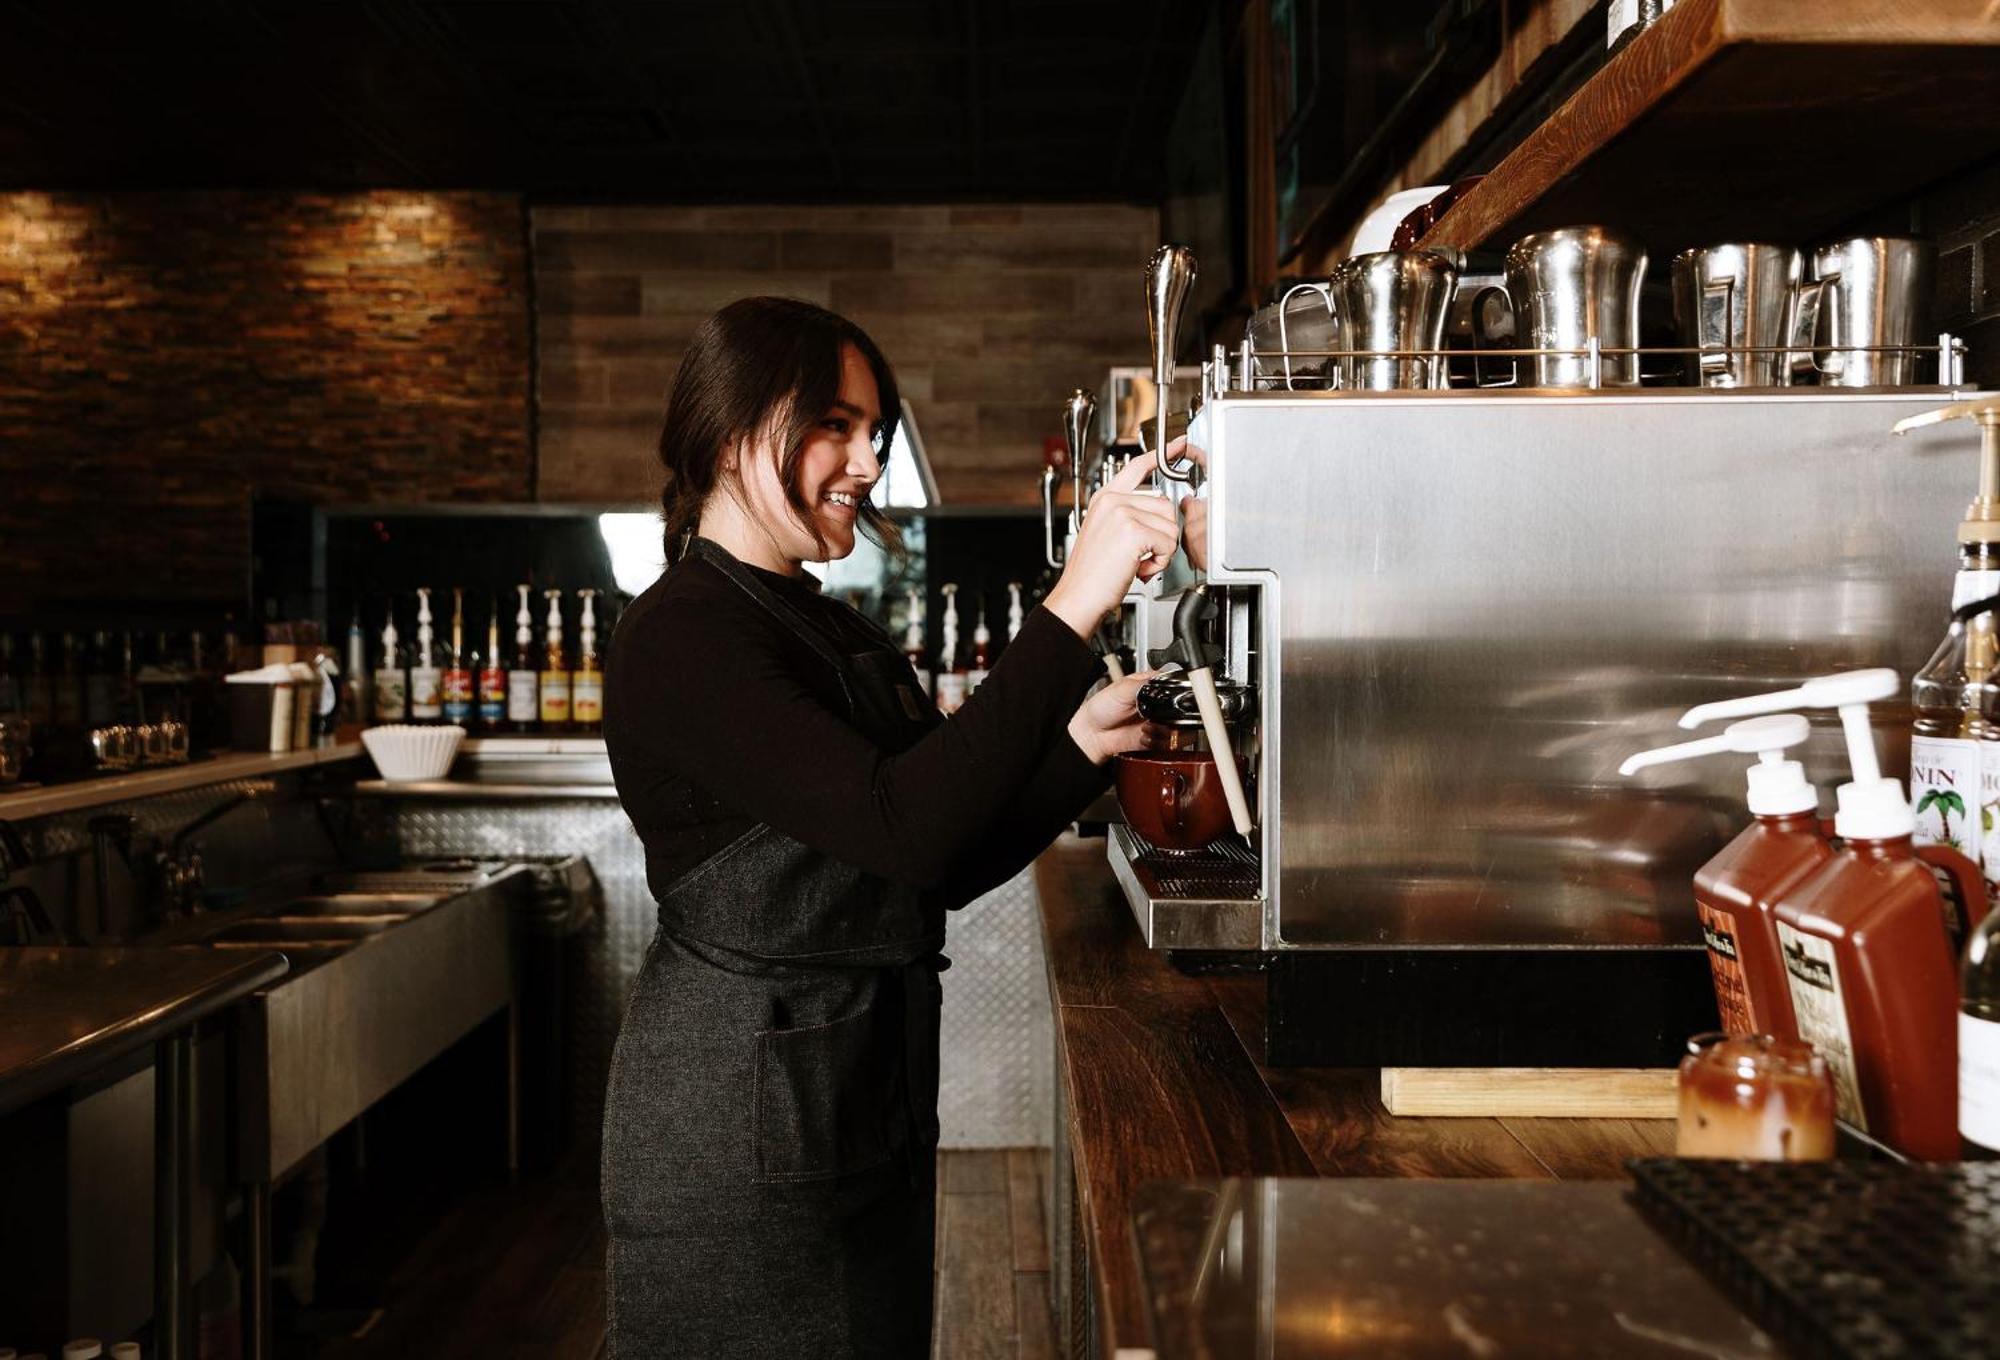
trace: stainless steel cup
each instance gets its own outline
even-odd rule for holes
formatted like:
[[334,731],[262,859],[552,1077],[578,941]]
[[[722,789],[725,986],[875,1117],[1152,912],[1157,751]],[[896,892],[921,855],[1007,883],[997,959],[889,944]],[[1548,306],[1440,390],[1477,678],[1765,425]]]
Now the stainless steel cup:
[[1862,237],[1822,244],[1812,254],[1812,281],[1803,286],[1795,333],[1802,347],[1794,366],[1805,367],[1809,345],[1810,366],[1818,372],[1820,384],[1852,388],[1914,385],[1919,355],[1914,352],[1892,353],[1871,352],[1877,347],[1910,346],[1927,334],[1936,249],[1929,241],[1917,238]]
[[[1354,256],[1335,267],[1331,279],[1341,350],[1370,352],[1368,356],[1339,360],[1341,386],[1372,390],[1420,389],[1445,386],[1446,368],[1442,358],[1443,332],[1455,291],[1457,271],[1448,257],[1431,251],[1387,251]],[[1393,351],[1422,351],[1426,353],[1394,355]]]
[[1515,314],[1516,346],[1568,352],[1533,358],[1534,386],[1565,388],[1639,385],[1639,362],[1636,354],[1612,355],[1593,363],[1589,351],[1593,341],[1602,348],[1636,350],[1639,336],[1639,296],[1647,260],[1643,247],[1633,239],[1600,226],[1576,226],[1532,234],[1514,243],[1505,256],[1506,289]]
[[1676,325],[1683,345],[1700,350],[1692,385],[1723,388],[1781,386],[1790,383],[1790,366],[1784,348],[1793,332],[1803,268],[1802,254],[1794,248],[1761,242],[1740,242],[1684,250],[1672,257],[1671,284]]

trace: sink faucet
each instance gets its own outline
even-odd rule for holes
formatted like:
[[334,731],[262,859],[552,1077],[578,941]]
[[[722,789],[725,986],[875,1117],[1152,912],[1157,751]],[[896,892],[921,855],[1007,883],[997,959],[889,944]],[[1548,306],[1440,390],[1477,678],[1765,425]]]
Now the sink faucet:
[[153,855],[155,886],[164,916],[169,920],[182,918],[199,909],[205,885],[205,867],[199,845],[189,843],[194,835],[236,809],[256,799],[263,789],[257,788],[233,794],[174,832]]

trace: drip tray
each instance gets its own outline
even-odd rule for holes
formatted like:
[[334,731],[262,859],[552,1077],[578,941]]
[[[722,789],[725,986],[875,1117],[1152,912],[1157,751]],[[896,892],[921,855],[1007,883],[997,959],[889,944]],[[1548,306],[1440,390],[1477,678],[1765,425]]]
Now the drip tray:
[[1155,848],[1119,822],[1107,827],[1108,853],[1113,870],[1149,946],[1160,949],[1225,951],[1258,949],[1262,946],[1263,906],[1260,866],[1256,856],[1232,837],[1225,836],[1204,849],[1189,853],[1171,853]]

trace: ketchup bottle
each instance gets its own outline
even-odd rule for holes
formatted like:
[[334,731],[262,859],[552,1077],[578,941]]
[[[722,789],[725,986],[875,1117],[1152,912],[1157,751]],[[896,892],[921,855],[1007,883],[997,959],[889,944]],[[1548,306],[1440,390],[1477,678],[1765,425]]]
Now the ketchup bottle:
[[1723,1029],[1732,1036],[1767,1034],[1794,1041],[1798,1036],[1771,905],[1782,892],[1824,864],[1835,853],[1817,817],[1818,796],[1798,761],[1784,759],[1785,750],[1803,744],[1811,734],[1808,719],[1794,713],[1735,722],[1720,736],[1639,753],[1621,764],[1620,773],[1628,776],[1644,768],[1715,753],[1755,754],[1760,759],[1747,770],[1747,802],[1754,821],[1694,874],[1694,892]]
[[1900,780],[1881,776],[1868,717],[1868,703],[1899,692],[1895,671],[1879,669],[1821,677],[1794,691],[1697,708],[1683,718],[1683,724],[1770,707],[1838,707],[1855,777],[1837,790],[1836,835],[1845,842],[1826,862],[1779,894],[1772,908],[1799,1035],[1818,1050],[1833,1072],[1840,1118],[1914,1159],[1947,1161],[1957,1157],[1957,979],[1951,928],[1961,910],[1942,890],[1932,865],[1950,879],[1961,901],[1983,916],[1984,898],[1978,868],[1961,854],[1937,845],[1918,851],[1911,841],[1916,824]]

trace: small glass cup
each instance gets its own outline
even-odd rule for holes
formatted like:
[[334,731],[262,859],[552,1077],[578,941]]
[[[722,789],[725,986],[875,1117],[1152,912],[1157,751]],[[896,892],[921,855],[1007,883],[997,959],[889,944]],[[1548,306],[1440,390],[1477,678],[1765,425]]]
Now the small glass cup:
[[1780,1161],[1831,1160],[1835,1150],[1835,1095],[1830,1069],[1809,1044],[1768,1035],[1730,1036],[1717,1032],[1694,1036],[1679,1067],[1677,1154],[1682,1157]]

